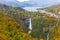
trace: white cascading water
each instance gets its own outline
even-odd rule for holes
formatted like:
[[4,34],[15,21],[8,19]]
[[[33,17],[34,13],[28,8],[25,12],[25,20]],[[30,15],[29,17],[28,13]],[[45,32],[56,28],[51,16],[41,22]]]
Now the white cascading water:
[[49,40],[49,34],[47,34],[47,40]]
[[32,27],[31,18],[29,18],[29,25],[28,30],[29,28],[28,34],[30,34],[32,30]]

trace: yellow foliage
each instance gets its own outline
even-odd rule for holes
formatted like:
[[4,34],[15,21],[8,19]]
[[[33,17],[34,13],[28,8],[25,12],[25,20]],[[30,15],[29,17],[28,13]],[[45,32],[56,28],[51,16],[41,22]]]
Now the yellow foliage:
[[0,33],[0,40],[8,40],[7,36],[3,34]]
[[60,27],[58,27],[56,33],[54,37],[54,40],[60,40]]
[[10,17],[5,16],[2,14],[0,14],[0,40],[33,40],[33,38],[28,34],[24,33],[22,29],[19,27],[23,27],[23,25],[21,21],[19,26],[18,23],[12,18],[8,18]]
[[53,40],[60,40],[60,38],[56,38]]
[[60,26],[58,29],[58,33],[60,36]]
[[43,38],[40,38],[40,40],[43,40]]

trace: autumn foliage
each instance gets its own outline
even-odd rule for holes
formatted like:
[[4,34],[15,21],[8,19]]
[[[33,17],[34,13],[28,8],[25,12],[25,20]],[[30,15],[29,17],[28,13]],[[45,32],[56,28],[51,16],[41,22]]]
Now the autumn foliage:
[[[20,27],[23,25],[18,25],[18,23],[12,18],[10,18],[6,16],[1,13],[0,14],[0,40],[33,40],[33,38],[28,34],[24,33],[22,29]],[[17,28],[18,27],[20,28]]]

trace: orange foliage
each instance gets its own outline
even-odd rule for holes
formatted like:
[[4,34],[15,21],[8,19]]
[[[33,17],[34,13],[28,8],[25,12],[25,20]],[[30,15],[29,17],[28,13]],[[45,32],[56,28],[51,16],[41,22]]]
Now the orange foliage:
[[55,40],[60,40],[60,28],[59,26],[54,37]]
[[8,39],[6,35],[0,33],[0,40],[7,40]]

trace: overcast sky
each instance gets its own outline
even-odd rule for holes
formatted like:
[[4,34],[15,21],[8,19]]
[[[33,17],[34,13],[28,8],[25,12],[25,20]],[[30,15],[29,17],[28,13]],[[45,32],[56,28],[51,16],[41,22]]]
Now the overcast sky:
[[9,2],[19,1],[19,2],[30,1],[28,0],[0,0],[0,2],[4,1]]
[[17,1],[21,3],[22,2],[23,3],[24,2],[28,4],[39,6],[48,6],[58,4],[60,3],[60,0],[0,0],[0,2],[16,2]]
[[[26,7],[30,6],[28,7],[46,7],[58,4],[60,4],[60,0],[0,0],[0,3],[4,3],[5,5],[5,3],[11,5],[15,5],[13,4],[18,5],[20,5],[21,7],[21,5]],[[16,4],[16,2],[17,2],[17,3]]]

